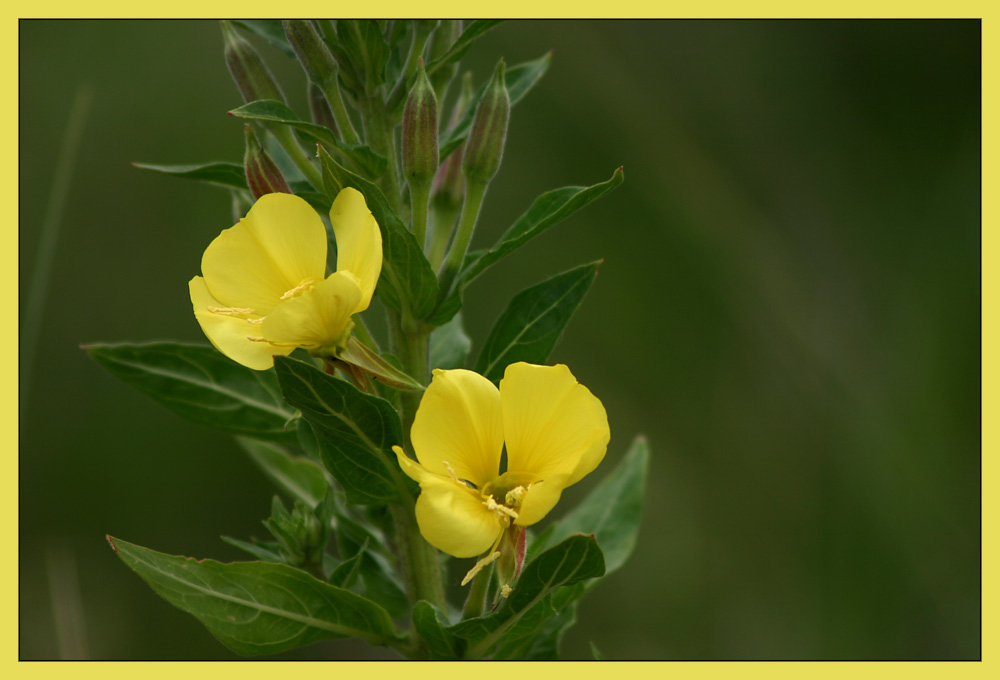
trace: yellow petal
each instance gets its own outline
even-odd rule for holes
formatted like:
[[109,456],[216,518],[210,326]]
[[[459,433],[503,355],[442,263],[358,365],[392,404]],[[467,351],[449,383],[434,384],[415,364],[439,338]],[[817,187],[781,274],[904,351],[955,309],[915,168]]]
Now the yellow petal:
[[302,294],[279,303],[260,325],[260,335],[271,343],[295,346],[311,349],[331,346],[341,339],[361,295],[357,280],[350,272],[336,272]]
[[337,243],[337,271],[351,271],[359,280],[362,292],[359,308],[353,311],[358,312],[367,308],[374,292],[381,270],[383,258],[382,239],[379,227],[368,207],[362,194],[353,188],[345,188],[338,194],[331,208],[330,219]]
[[555,475],[542,482],[533,484],[526,493],[518,510],[518,517],[514,521],[514,525],[529,526],[538,522],[558,503],[563,489],[567,486],[566,482],[567,478],[565,475]]
[[508,460],[508,472],[532,474],[540,481],[565,476],[564,487],[575,483],[595,468],[604,457],[610,436],[606,412],[601,402],[585,387],[579,384],[565,365],[541,366],[520,362],[508,366],[500,384],[504,429]]
[[238,363],[255,370],[265,370],[273,367],[273,355],[285,355],[293,351],[294,347],[283,348],[264,343],[250,341],[247,336],[258,336],[258,327],[244,318],[210,312],[208,308],[220,308],[224,306],[211,295],[202,277],[196,276],[189,283],[189,290],[196,317],[203,331],[213,345],[221,352]]
[[496,515],[485,507],[476,491],[446,476],[435,474],[408,458],[399,446],[393,446],[394,450],[402,468],[406,474],[420,483],[421,491],[416,503],[415,513],[421,534],[434,547],[454,557],[465,558],[480,555],[493,545],[503,530]]
[[289,194],[274,193],[262,196],[239,223],[221,233],[207,248],[202,259],[202,272],[209,290],[215,298],[230,307],[252,308],[260,315],[268,315],[278,303],[283,294],[308,280],[318,282],[324,278],[326,270],[327,236],[321,218],[305,200]]
[[498,476],[503,443],[503,429],[500,394],[495,386],[483,376],[464,369],[448,370],[433,370],[433,379],[422,397],[411,431],[413,446],[419,462],[429,470],[440,475],[450,476],[446,461],[460,479],[468,480],[479,487]]

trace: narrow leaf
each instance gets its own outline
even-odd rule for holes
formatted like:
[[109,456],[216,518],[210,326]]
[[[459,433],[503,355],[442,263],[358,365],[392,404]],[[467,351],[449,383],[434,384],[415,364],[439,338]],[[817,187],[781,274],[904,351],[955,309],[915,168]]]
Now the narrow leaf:
[[134,167],[153,171],[178,177],[244,190],[248,189],[244,167],[239,164],[224,162],[218,162],[202,164],[172,165],[163,165],[132,162]]
[[464,368],[471,348],[471,338],[465,333],[461,312],[450,321],[444,325],[433,330],[430,339],[430,368],[453,369]]
[[522,291],[512,299],[491,330],[477,361],[475,371],[496,383],[502,378],[507,365],[519,361],[540,364],[544,363],[596,277],[599,261],[575,268]]
[[414,627],[426,646],[430,660],[452,660],[461,658],[460,653],[464,643],[453,635],[448,629],[449,623],[445,615],[433,605],[422,600],[417,602],[413,609],[412,616]]
[[401,426],[395,410],[384,399],[363,393],[349,383],[326,374],[309,364],[285,357],[276,357],[275,369],[282,394],[287,402],[301,411],[303,417],[311,426],[319,442],[321,459],[329,472],[344,488],[349,503],[368,504],[396,500],[403,487],[390,446],[402,442]]
[[[535,60],[523,63],[510,68],[505,71],[505,83],[512,106],[518,103],[537,83],[549,68],[551,61],[551,51],[545,55]],[[439,152],[442,163],[467,137],[471,128],[475,113],[476,106],[469,106],[456,125],[448,130],[443,136],[439,143]],[[484,93],[488,83],[484,83],[472,101],[478,102]]]
[[315,140],[337,150],[356,165],[366,175],[375,179],[383,175],[387,167],[386,158],[364,145],[353,145],[342,142],[326,127],[314,123],[301,120],[287,105],[274,100],[258,100],[229,111],[230,115],[238,118],[265,121],[289,126],[305,134]]
[[263,439],[294,443],[296,439],[294,428],[288,424],[296,413],[283,402],[274,374],[269,371],[255,371],[235,363],[210,346],[191,345],[174,343],[152,343],[148,344],[94,344],[85,347],[91,357],[115,375],[188,420],[232,433]]
[[357,552],[352,557],[345,560],[332,572],[328,581],[330,584],[338,587],[350,589],[352,585],[356,582],[360,573],[360,565],[368,544],[367,539]]
[[436,325],[441,325],[449,320],[461,309],[463,292],[469,283],[498,261],[554,225],[622,183],[624,177],[622,168],[618,168],[608,181],[588,187],[566,187],[548,192],[538,197],[527,211],[517,219],[493,248],[485,252],[469,253],[457,278],[455,286],[429,320]]
[[248,542],[224,535],[220,538],[226,543],[242,550],[262,561],[276,563],[284,563],[284,557],[280,554],[278,543],[271,543],[266,545],[256,542]]
[[324,499],[328,486],[326,475],[320,466],[308,458],[292,455],[285,447],[244,437],[237,437],[237,441],[262,471],[279,487],[295,499],[301,499],[314,508]]
[[282,24],[281,20],[234,20],[233,22],[245,28],[262,37],[290,57],[295,58],[295,54],[288,42]]
[[474,20],[466,26],[460,36],[444,55],[428,64],[426,70],[429,77],[441,66],[459,60],[471,46],[474,41],[499,24],[504,20]]
[[551,531],[544,536],[549,545],[579,532],[594,534],[605,557],[606,572],[610,573],[621,567],[631,554],[636,544],[640,522],[646,476],[648,471],[649,449],[647,440],[641,435],[635,438],[624,458],[587,496],[580,504],[554,524]]
[[326,639],[357,636],[375,645],[384,645],[398,638],[388,614],[378,605],[349,591],[326,584],[299,570],[286,565],[261,562],[239,562],[226,564],[159,553],[109,536],[108,541],[123,562],[140,576],[162,597],[172,604],[197,618],[226,646],[242,655],[272,654]]
[[423,319],[432,311],[437,300],[438,288],[437,279],[413,233],[408,230],[392,209],[378,187],[339,165],[321,145],[319,149],[320,160],[324,171],[341,187],[352,187],[362,193],[380,228],[383,241],[383,269],[377,285],[377,291],[381,300],[391,308],[405,315],[410,314],[418,319]]
[[349,340],[345,348],[337,357],[343,361],[360,368],[367,374],[384,384],[400,390],[423,390],[424,386],[408,375],[385,360],[376,352],[353,336]]

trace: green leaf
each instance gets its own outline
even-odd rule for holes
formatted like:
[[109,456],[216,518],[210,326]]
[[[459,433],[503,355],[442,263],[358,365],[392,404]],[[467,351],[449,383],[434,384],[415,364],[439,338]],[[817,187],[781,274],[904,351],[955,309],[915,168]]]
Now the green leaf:
[[450,321],[444,325],[433,330],[430,337],[430,368],[451,369],[464,368],[471,348],[471,338],[465,333],[461,312]]
[[365,79],[368,92],[372,92],[384,82],[384,72],[390,49],[377,20],[337,20],[337,37],[344,52],[351,57],[355,71]]
[[587,496],[580,504],[554,524],[551,531],[538,538],[550,544],[579,532],[593,534],[597,540],[605,557],[607,573],[611,573],[621,567],[631,554],[636,544],[640,524],[645,482],[648,471],[649,450],[648,441],[641,435],[635,438],[624,458]]
[[262,543],[255,540],[252,542],[248,542],[224,535],[220,538],[226,543],[242,550],[265,562],[284,563],[284,557],[280,551],[279,544],[275,543]]
[[575,622],[579,597],[586,591],[585,584],[580,583],[560,590],[551,596],[550,604],[557,613],[542,624],[536,633],[509,642],[503,646],[493,655],[492,659],[527,660],[558,660],[559,656],[558,648],[565,633]]
[[241,26],[262,37],[290,57],[295,58],[295,54],[288,42],[281,20],[233,20],[233,22]]
[[[551,51],[538,59],[520,64],[505,70],[505,83],[512,106],[519,102],[537,83],[548,69],[551,62]],[[470,105],[456,125],[445,133],[439,143],[440,159],[442,163],[467,137],[471,129],[476,107]],[[478,102],[488,85],[487,81],[472,100]]]
[[286,565],[261,562],[222,563],[164,554],[109,537],[108,541],[121,560],[147,582],[161,597],[182,610],[195,616],[226,646],[242,655],[274,654],[325,639],[349,637],[358,637],[374,645],[385,645],[399,638],[387,613],[382,607],[349,591],[326,584],[299,570]]
[[404,488],[391,446],[402,442],[401,427],[397,413],[385,399],[363,393],[349,383],[326,374],[309,364],[285,357],[276,357],[275,369],[282,394],[287,402],[301,411],[303,417],[311,426],[319,441],[321,458],[328,471],[344,488],[349,503],[356,504],[380,503],[397,499]]
[[420,600],[413,607],[412,618],[414,627],[424,642],[430,660],[450,660],[459,659],[463,643],[448,630],[449,622],[446,617],[438,608],[426,601]]
[[533,633],[547,620],[556,613],[549,596],[560,587],[572,585],[604,575],[604,560],[596,541],[592,536],[577,535],[571,537],[542,553],[525,567],[510,596],[497,612],[488,616],[468,619],[448,628],[450,632],[468,642],[467,658],[480,658],[498,644],[502,645]]
[[395,366],[384,359],[376,352],[352,335],[348,341],[345,348],[338,354],[337,358],[360,369],[383,384],[387,385],[399,390],[424,390],[424,386]]
[[466,26],[461,34],[448,51],[439,58],[429,63],[426,68],[427,76],[431,75],[441,66],[459,60],[471,46],[474,41],[503,21],[504,20],[474,20]]
[[149,170],[174,176],[213,184],[221,186],[247,190],[248,188],[244,167],[240,164],[220,162],[201,164],[173,165],[162,165],[133,162],[132,165],[137,168]]
[[179,415],[194,422],[232,433],[263,439],[295,443],[296,435],[289,422],[296,413],[283,402],[274,374],[269,371],[256,371],[239,365],[209,346],[170,343],[124,344],[95,344],[84,347],[93,358],[117,377],[137,388]]
[[517,219],[492,249],[468,254],[456,279],[455,286],[429,320],[436,325],[441,325],[453,317],[461,307],[464,288],[488,268],[533,238],[622,183],[624,177],[622,168],[618,168],[609,180],[589,187],[565,187],[548,192],[538,197],[527,211]]
[[607,660],[606,658],[600,651],[596,646],[592,640],[590,643],[590,648],[593,659],[601,661]]
[[308,458],[292,455],[285,447],[244,437],[236,437],[237,441],[269,479],[293,498],[303,500],[313,507],[317,506],[325,497],[328,486],[326,475],[320,466]]
[[341,555],[359,555],[358,570],[364,585],[357,592],[381,605],[394,617],[404,616],[409,610],[409,600],[398,578],[398,571],[385,550],[387,544],[380,532],[353,520],[339,513],[336,517],[337,525],[337,542]]
[[437,300],[438,289],[437,278],[412,232],[408,230],[389,205],[381,191],[377,186],[347,170],[333,159],[321,146],[319,152],[322,168],[340,187],[352,187],[362,193],[381,230],[383,242],[383,266],[377,289],[380,299],[387,305],[405,316],[409,314],[418,319],[423,319],[433,310]]
[[361,562],[368,545],[367,539],[354,555],[343,562],[332,572],[328,581],[332,585],[343,588],[349,589],[356,581],[360,573],[360,568]]
[[560,274],[521,292],[512,299],[491,330],[477,361],[475,371],[496,383],[501,379],[507,366],[518,361],[540,364],[544,364],[559,338],[595,279],[600,262],[594,262]]
[[281,102],[273,100],[258,100],[229,111],[229,115],[243,119],[259,120],[289,126],[307,135],[316,141],[335,149],[356,165],[361,172],[370,177],[377,178],[383,175],[387,167],[386,159],[366,145],[353,145],[342,142],[326,127],[310,122],[300,120],[293,110]]

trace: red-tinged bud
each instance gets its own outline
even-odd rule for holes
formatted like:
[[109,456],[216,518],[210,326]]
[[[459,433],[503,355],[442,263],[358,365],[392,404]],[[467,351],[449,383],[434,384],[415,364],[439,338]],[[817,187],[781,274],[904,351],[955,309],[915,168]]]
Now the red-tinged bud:
[[505,531],[497,549],[501,554],[496,563],[496,572],[501,589],[499,595],[506,597],[509,593],[512,586],[519,576],[525,558],[526,546],[526,528],[512,523]]
[[245,102],[268,99],[286,102],[283,93],[257,52],[247,41],[240,37],[229,21],[220,21],[225,43],[225,59],[232,77],[238,87]]
[[510,114],[510,99],[504,81],[505,63],[501,60],[498,64],[493,77],[478,104],[466,146],[463,162],[463,169],[467,178],[487,182],[496,174],[501,162]]
[[428,185],[434,177],[438,167],[438,102],[433,88],[420,60],[415,82],[410,92],[404,108],[402,132],[402,155],[404,175],[408,181]]
[[260,144],[255,135],[251,124],[245,124],[245,139],[246,147],[244,163],[248,186],[255,200],[266,194],[273,193],[292,193],[286,181],[278,168]]

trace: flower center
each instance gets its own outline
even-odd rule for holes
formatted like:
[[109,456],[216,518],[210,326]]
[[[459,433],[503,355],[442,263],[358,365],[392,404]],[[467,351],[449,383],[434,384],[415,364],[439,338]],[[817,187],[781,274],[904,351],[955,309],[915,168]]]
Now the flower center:
[[305,279],[299,284],[281,295],[279,300],[283,301],[300,295],[313,287],[316,282],[314,279]]

